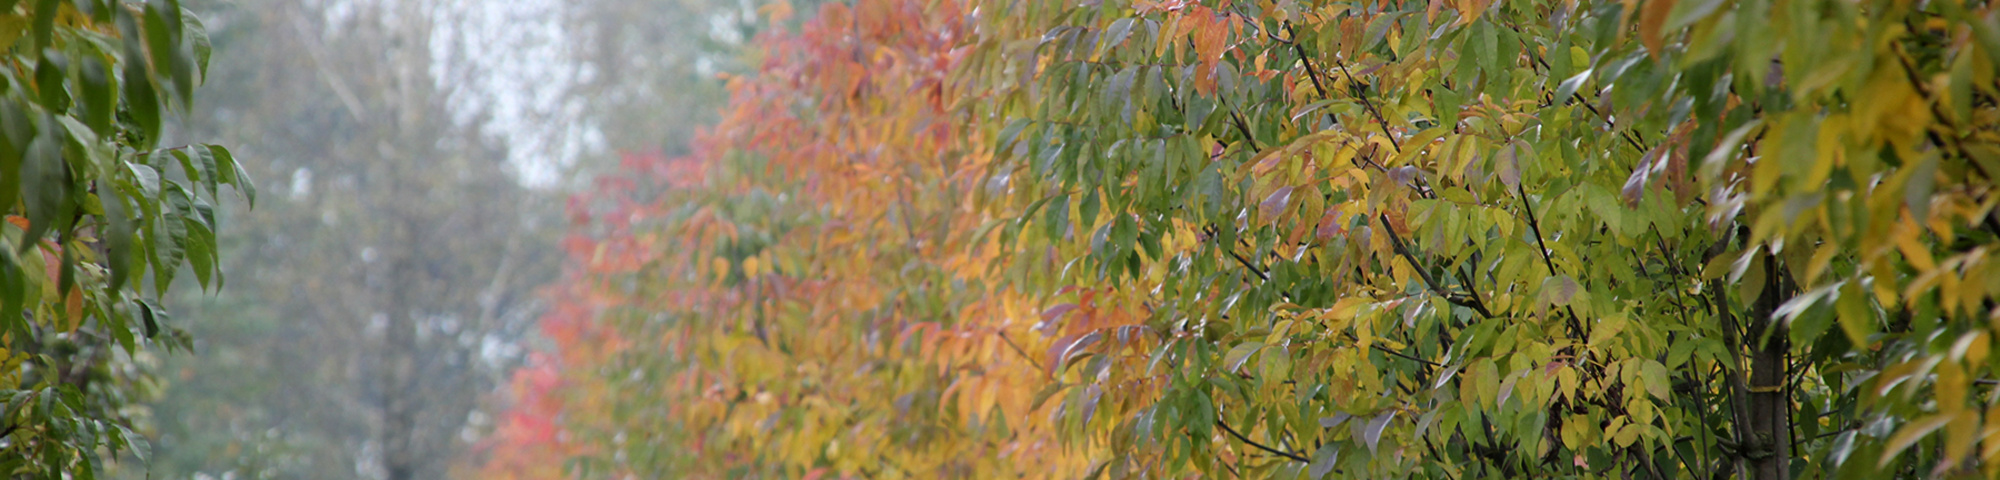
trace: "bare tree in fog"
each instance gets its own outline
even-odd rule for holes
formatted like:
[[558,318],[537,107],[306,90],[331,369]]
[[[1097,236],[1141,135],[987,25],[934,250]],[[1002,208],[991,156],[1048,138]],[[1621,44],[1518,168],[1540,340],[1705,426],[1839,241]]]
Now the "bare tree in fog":
[[239,155],[259,158],[257,176],[279,199],[234,220],[225,255],[232,285],[220,297],[191,296],[187,323],[199,342],[196,355],[170,359],[166,396],[154,405],[158,452],[151,474],[164,478],[233,474],[249,478],[440,478],[476,435],[481,403],[514,360],[513,346],[535,311],[533,288],[551,272],[549,251],[556,229],[550,194],[524,188],[508,164],[506,145],[489,132],[478,109],[453,108],[453,80],[478,74],[438,62],[434,26],[447,11],[431,1],[267,1],[209,4],[218,49],[230,51],[211,77],[210,101],[188,127],[243,146]]

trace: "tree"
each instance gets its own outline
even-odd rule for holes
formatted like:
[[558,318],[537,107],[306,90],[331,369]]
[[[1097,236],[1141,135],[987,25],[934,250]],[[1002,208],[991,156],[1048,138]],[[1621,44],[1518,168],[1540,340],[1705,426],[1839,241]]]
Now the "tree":
[[[608,332],[574,347],[622,353],[563,367],[565,381],[608,384],[591,406],[645,398],[596,375],[626,379],[633,357],[655,362],[630,378],[667,406],[616,410],[607,421],[570,404],[582,465],[633,471],[636,457],[694,451],[666,468],[695,476],[1002,474],[1019,465],[985,463],[967,446],[1062,441],[1068,449],[1027,471],[1062,476],[1072,464],[1115,476],[1374,477],[1838,477],[1995,475],[1990,342],[1996,284],[1987,253],[2000,239],[1993,182],[1999,36],[1992,6],[1947,2],[1367,2],[1142,2],[878,2],[826,7],[794,37],[773,37],[759,75],[741,80],[711,143],[691,157],[705,174],[678,194],[612,211],[605,236],[576,244],[602,253],[571,263],[591,285],[570,321]],[[686,431],[686,444],[634,441],[632,417]],[[880,471],[851,465],[841,452],[857,443],[891,453]],[[1009,331],[1035,318],[1044,339]]]
[[721,82],[712,79],[718,73],[742,73],[745,68],[737,54],[754,32],[754,13],[744,10],[762,2],[649,1],[645,2],[600,0],[565,2],[564,25],[573,32],[572,63],[577,70],[590,72],[586,79],[578,82],[569,96],[583,104],[586,114],[609,147],[632,150],[660,150],[674,154],[686,153],[697,128],[714,123],[719,101],[726,98]]
[[[1002,321],[1033,310],[1026,296],[992,291],[983,271],[998,250],[971,242],[983,216],[970,206],[973,192],[965,187],[991,160],[964,137],[979,135],[950,104],[958,89],[945,81],[952,65],[949,39],[965,34],[956,5],[866,0],[854,6],[827,5],[796,34],[764,38],[767,58],[758,75],[731,80],[731,106],[689,157],[627,156],[622,174],[606,178],[571,203],[571,217],[586,223],[565,243],[572,262],[542,328],[558,347],[548,364],[564,373],[557,382],[541,367],[521,377],[525,410],[506,416],[500,430],[522,433],[497,449],[481,478],[552,475],[561,458],[515,457],[515,451],[575,456],[572,470],[586,476],[696,477],[875,475],[947,476],[1007,472],[1080,475],[1089,465],[1056,440],[1056,427],[1019,420],[1034,409],[1034,392],[1007,389],[1049,374],[1020,348],[1037,348],[1030,323]],[[571,439],[564,443],[547,425],[559,420]]]
[[505,162],[510,150],[487,130],[485,112],[454,110],[453,86],[477,75],[431,57],[440,50],[434,29],[450,12],[427,2],[349,2],[342,11],[323,1],[212,2],[199,6],[216,24],[216,90],[231,93],[203,103],[187,123],[188,130],[241,143],[245,154],[269,160],[256,167],[259,178],[280,178],[259,210],[233,218],[223,262],[234,283],[215,297],[177,296],[172,300],[200,319],[187,327],[197,335],[196,354],[171,358],[157,367],[167,379],[160,399],[149,403],[158,459],[149,468],[124,471],[134,478],[228,477],[251,478],[442,478],[486,429],[493,410],[484,397],[505,381],[504,373],[521,361],[516,345],[540,305],[532,291],[552,274],[553,235],[541,233],[556,223],[554,202],[546,193],[525,188]]
[[213,145],[161,146],[163,118],[175,110],[185,112],[206,71],[210,50],[202,23],[174,2],[49,1],[0,4],[0,120],[0,239],[0,371],[0,473],[51,479],[72,474],[88,477],[104,469],[100,450],[145,452],[148,444],[128,427],[127,405],[146,388],[147,377],[134,371],[132,357],[150,354],[146,346],[184,347],[187,342],[157,303],[185,265],[205,290],[222,286],[216,263],[216,209],[222,184],[242,190],[254,203],[255,191],[228,149]]

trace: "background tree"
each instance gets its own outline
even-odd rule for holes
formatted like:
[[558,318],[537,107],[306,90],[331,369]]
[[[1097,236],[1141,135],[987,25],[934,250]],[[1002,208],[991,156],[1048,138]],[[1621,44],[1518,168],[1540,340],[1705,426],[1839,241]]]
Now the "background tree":
[[196,343],[194,356],[170,358],[160,369],[172,374],[165,396],[152,404],[159,457],[149,471],[131,471],[132,476],[185,477],[200,474],[254,478],[440,478],[487,427],[485,399],[519,358],[517,342],[538,307],[532,289],[549,275],[553,205],[544,192],[524,188],[475,94],[462,88],[473,64],[445,62],[435,57],[446,37],[433,28],[457,12],[429,2],[274,2],[204,3],[214,19],[216,48],[232,55],[216,64],[217,87],[232,92],[196,112],[189,130],[240,141],[246,154],[272,159],[258,173],[276,185],[264,208],[238,218],[223,263],[240,287],[213,297],[179,296],[201,320],[189,329],[215,339]]
[[[563,25],[571,34],[572,66],[583,75],[567,95],[583,104],[584,116],[603,137],[604,146],[617,151],[644,152],[657,151],[677,157],[691,151],[696,132],[714,123],[727,93],[717,75],[747,73],[755,69],[751,40],[768,26],[763,12],[779,3],[763,1],[690,0],[661,1],[588,0],[565,3]],[[616,168],[608,162],[601,167]]]

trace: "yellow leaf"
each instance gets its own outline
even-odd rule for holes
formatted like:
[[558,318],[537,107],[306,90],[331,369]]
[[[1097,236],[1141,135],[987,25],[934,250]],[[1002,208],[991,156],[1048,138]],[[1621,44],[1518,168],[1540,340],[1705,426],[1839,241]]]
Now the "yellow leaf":
[[1971,451],[1981,429],[1981,424],[1979,414],[1970,410],[1957,412],[1954,420],[1946,428],[1945,454],[1946,462],[1955,463],[1959,460],[1966,458]]
[[1955,419],[1955,415],[1934,415],[1929,417],[1907,424],[1891,437],[1879,463],[1885,466],[1903,451],[1927,435]]
[[[1987,407],[1984,417],[1986,421],[1979,435],[1982,439],[1991,439],[2000,435],[2000,404]],[[2000,455],[2000,441],[1987,441],[1982,443],[1981,460],[1990,460]],[[1987,462],[1990,466],[1993,462]]]
[[1622,428],[1612,440],[1621,447],[1628,447],[1637,441],[1638,437],[1643,430],[1639,425],[1633,424]]
[[1942,362],[1935,369],[1936,375],[1933,387],[1937,407],[1940,413],[1951,413],[1960,411],[1964,409],[1968,392],[1969,382],[1963,369],[1953,362]]
[[1477,20],[1482,13],[1490,4],[1490,0],[1452,0],[1461,16],[1456,26],[1462,27],[1468,25]]
[[1830,242],[1820,246],[1808,262],[1806,272],[1806,285],[1816,284],[1821,275],[1825,272],[1834,256],[1841,251],[1837,243]]
[[1760,297],[1766,286],[1767,281],[1766,262],[1763,255],[1755,250],[1745,257],[1749,260],[1749,265],[1743,269],[1737,285],[1742,301],[1746,303],[1755,301]]
[[1937,266],[1928,248],[1921,244],[1918,236],[1922,234],[1917,225],[1906,216],[1898,223],[1897,231],[1893,239],[1898,250],[1903,254],[1905,258],[1920,274],[1934,270]]

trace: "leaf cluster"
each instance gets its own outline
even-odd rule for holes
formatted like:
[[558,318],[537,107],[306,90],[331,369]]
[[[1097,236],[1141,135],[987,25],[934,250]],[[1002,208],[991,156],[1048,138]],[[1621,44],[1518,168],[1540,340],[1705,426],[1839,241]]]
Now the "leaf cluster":
[[[1992,5],[1960,2],[1599,1],[1307,2],[1292,1],[881,2],[826,8],[796,36],[771,41],[766,69],[737,83],[724,123],[693,158],[709,175],[665,198],[661,224],[596,242],[651,253],[605,288],[667,301],[584,302],[632,309],[599,318],[622,338],[665,339],[660,367],[676,400],[664,415],[695,440],[689,467],[712,476],[1004,472],[962,445],[1056,443],[1090,475],[1355,478],[1991,476],[2000,470],[1991,348],[2000,271],[1988,266],[2000,232],[1995,189],[2000,41]],[[857,444],[895,453],[883,471],[854,466],[839,451]]]
[[88,479],[101,469],[100,449],[145,451],[145,444],[123,423],[123,407],[137,392],[135,373],[114,367],[119,358],[141,353],[141,344],[159,341],[186,347],[157,303],[181,268],[188,265],[204,288],[221,287],[215,236],[219,185],[235,187],[254,200],[255,190],[228,149],[213,144],[160,148],[166,112],[187,108],[211,52],[202,23],[174,1],[143,3],[41,0],[0,2],[0,135],[0,244],[0,357],[6,367],[0,374],[0,472],[52,478],[66,473]]

